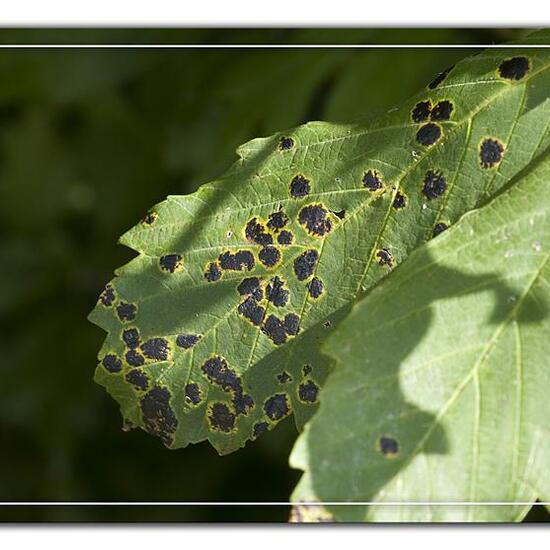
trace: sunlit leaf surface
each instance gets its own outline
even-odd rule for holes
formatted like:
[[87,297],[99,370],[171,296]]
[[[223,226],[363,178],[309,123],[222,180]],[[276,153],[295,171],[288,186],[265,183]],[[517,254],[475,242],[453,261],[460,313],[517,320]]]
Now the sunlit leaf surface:
[[[454,228],[419,249],[357,305],[329,339],[324,348],[339,362],[323,390],[321,407],[294,450],[293,464],[307,471],[294,495],[297,500],[404,503],[396,506],[328,506],[338,520],[395,521],[516,521],[522,519],[537,498],[548,502],[550,495],[548,464],[550,460],[550,374],[548,358],[550,354],[550,155],[546,155],[511,188],[484,207],[465,216]],[[440,505],[446,503],[518,503],[510,506]]]
[[480,204],[505,185],[548,145],[548,97],[550,55],[543,50],[496,50],[465,60],[440,76],[400,108],[367,125],[338,125],[316,122],[247,143],[238,150],[239,159],[226,175],[187,196],[172,196],[153,208],[121,241],[139,253],[106,288],[90,318],[109,333],[100,354],[96,378],[120,404],[127,427],[141,426],[173,448],[208,439],[221,454],[233,451],[293,413],[299,427],[315,412],[320,389],[331,364],[319,351],[319,345],[346,314],[355,298],[386,275],[418,246],[453,224],[463,213]]

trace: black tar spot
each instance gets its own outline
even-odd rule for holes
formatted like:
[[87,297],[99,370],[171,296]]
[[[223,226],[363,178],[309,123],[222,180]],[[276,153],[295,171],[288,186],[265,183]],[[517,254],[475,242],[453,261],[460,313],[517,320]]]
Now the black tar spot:
[[212,428],[219,431],[226,432],[230,432],[234,428],[236,417],[230,410],[226,404],[222,403],[214,403],[210,409],[209,417]]
[[153,338],[148,340],[141,345],[141,349],[146,356],[151,359],[159,361],[164,361],[168,359],[169,352],[170,350],[169,346],[168,341],[163,338]]
[[259,259],[263,265],[269,268],[275,266],[281,257],[281,253],[276,247],[272,246],[266,246],[261,249],[258,255]]
[[278,381],[282,384],[286,383],[292,380],[292,379],[288,372],[284,371],[283,372],[277,375],[277,377]]
[[285,315],[283,323],[286,332],[290,335],[294,335],[298,334],[299,330],[299,326],[300,320],[299,316],[294,313],[289,313]]
[[431,120],[441,121],[445,121],[449,120],[452,113],[454,107],[452,103],[448,100],[444,100],[437,103],[432,110],[431,115]]
[[315,204],[313,205],[309,205],[301,209],[299,216],[299,221],[301,225],[305,226],[309,233],[315,235],[313,236],[321,237],[330,232],[332,225],[331,221],[327,217],[328,211],[319,204]]
[[155,386],[146,394],[141,398],[140,403],[146,430],[151,434],[159,436],[166,445],[170,445],[173,440],[173,434],[176,430],[178,422],[173,410],[171,408],[169,403],[170,399],[170,393],[166,388]]
[[309,365],[304,365],[302,369],[302,372],[304,376],[305,376],[309,375],[312,371],[312,367]]
[[283,323],[277,317],[273,315],[269,315],[265,321],[262,327],[262,332],[268,336],[272,340],[274,344],[279,345],[283,344],[287,338],[287,332]]
[[273,236],[265,232],[265,226],[257,221],[257,218],[252,218],[247,224],[245,228],[245,235],[247,239],[261,245],[267,245],[273,243]]
[[233,391],[237,394],[242,394],[242,387],[240,379],[235,372],[228,365],[225,359],[220,356],[214,356],[206,361],[201,368],[204,373],[212,383],[219,385],[224,391]]
[[289,291],[284,288],[284,283],[278,276],[274,276],[276,277],[272,278],[266,288],[266,295],[267,299],[271,302],[277,307],[282,307],[286,305],[288,301],[289,297]]
[[399,445],[397,441],[393,438],[385,436],[382,436],[379,441],[380,451],[386,456],[392,457],[398,454],[399,450]]
[[252,296],[255,300],[259,301],[263,299],[263,291],[260,283],[260,279],[256,277],[252,277],[243,279],[237,288],[238,291],[241,296]]
[[238,308],[238,312],[255,325],[258,326],[262,323],[265,315],[265,309],[261,306],[259,306],[253,297],[249,296],[245,301],[239,304]]
[[445,179],[441,173],[437,171],[428,170],[425,175],[424,180],[424,185],[422,191],[425,196],[429,199],[435,199],[441,196],[445,192],[447,188],[447,184]]
[[484,168],[492,168],[502,160],[504,150],[504,146],[497,140],[493,139],[485,139],[481,144],[479,153],[480,157],[481,166]]
[[131,304],[123,302],[121,302],[116,309],[118,316],[121,321],[130,321],[135,319],[136,314],[137,310],[137,306],[135,304]]
[[364,175],[362,180],[363,186],[370,190],[370,191],[374,191],[378,190],[382,188],[382,178],[376,170],[368,170]]
[[122,362],[119,357],[113,354],[108,354],[103,358],[102,363],[106,370],[112,373],[119,372],[122,368]]
[[393,204],[392,203],[393,208],[398,209],[404,208],[406,205],[406,198],[404,194],[398,191],[394,199]]
[[292,244],[293,240],[293,235],[290,231],[284,230],[279,233],[279,234],[277,238],[278,243],[282,245],[288,245]]
[[433,237],[435,237],[447,229],[448,229],[448,225],[446,223],[440,222],[436,224],[433,229]]
[[434,78],[434,79],[428,86],[428,88],[432,90],[436,88],[447,76],[454,66],[454,65],[439,74]]
[[310,180],[306,179],[303,175],[297,175],[292,179],[290,186],[290,193],[292,197],[297,199],[302,198],[306,196],[310,193]]
[[276,421],[282,419],[291,411],[288,404],[287,395],[283,393],[284,394],[276,394],[266,400],[264,404],[264,410],[266,414],[271,420]]
[[294,260],[294,271],[299,281],[305,280],[310,277],[313,273],[319,256],[317,250],[311,249],[306,251]]
[[108,284],[103,291],[100,296],[100,300],[103,305],[107,307],[111,306],[115,299],[115,293],[113,287],[109,284]]
[[178,335],[176,339],[176,345],[184,349],[189,349],[195,345],[201,338],[201,335],[185,333]]
[[145,362],[145,360],[142,354],[137,351],[133,349],[130,349],[125,355],[126,362],[131,366],[138,367],[138,366],[142,366]]
[[201,401],[200,390],[199,386],[195,383],[190,383],[185,386],[185,393],[186,399],[194,405],[198,405]]
[[499,75],[503,78],[510,80],[520,81],[526,74],[529,70],[530,66],[529,59],[525,57],[516,57],[503,61],[499,67]]
[[211,262],[207,267],[206,271],[205,271],[204,275],[208,282],[213,282],[219,280],[222,274],[222,272],[217,262]]
[[441,129],[439,125],[431,122],[422,126],[418,131],[416,135],[416,140],[421,144],[427,146],[431,146],[439,140],[441,136]]
[[178,254],[171,254],[167,255],[161,256],[159,261],[161,269],[168,272],[173,273],[181,266],[182,257]]
[[126,345],[130,349],[134,349],[138,347],[140,342],[139,331],[135,328],[131,328],[123,331],[122,338]]
[[386,249],[384,248],[377,251],[376,255],[378,259],[378,264],[383,265],[392,266],[393,262],[393,259],[391,253]]
[[242,394],[242,392],[236,392],[234,397],[232,401],[236,411],[237,415],[247,414],[249,409],[254,406],[254,401],[250,395],[246,394]]
[[314,382],[310,380],[301,384],[298,389],[298,394],[301,401],[306,402],[313,403],[317,400],[319,388]]
[[147,390],[149,382],[147,375],[138,369],[132,369],[127,373],[125,377],[127,381],[138,389],[143,391]]
[[266,431],[268,427],[268,423],[266,422],[259,422],[254,425],[253,432],[253,436],[256,438]]
[[289,221],[288,216],[281,210],[273,213],[269,215],[269,218],[267,224],[268,228],[272,230],[277,231],[281,229],[287,225]]
[[416,104],[411,113],[412,120],[417,123],[426,121],[429,117],[431,110],[431,101],[423,101]]
[[148,225],[151,225],[157,219],[158,215],[158,214],[152,211],[151,211],[146,214],[142,220],[142,222]]
[[245,250],[241,250],[234,254],[227,252],[220,254],[219,259],[220,264],[223,269],[240,271],[245,268],[250,271],[255,267],[254,255],[249,251]]
[[288,137],[282,137],[280,140],[279,145],[279,149],[282,150],[287,150],[291,149],[294,145],[294,142],[292,138]]
[[308,289],[309,295],[313,298],[319,298],[323,294],[324,290],[324,285],[322,281],[317,277],[313,277],[311,281],[310,281],[308,285]]

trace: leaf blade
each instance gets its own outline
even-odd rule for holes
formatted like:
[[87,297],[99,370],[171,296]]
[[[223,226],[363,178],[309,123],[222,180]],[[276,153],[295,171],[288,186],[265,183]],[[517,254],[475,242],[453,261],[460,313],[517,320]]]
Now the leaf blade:
[[[164,441],[175,448],[208,438],[221,453],[233,451],[266,427],[272,427],[292,411],[300,427],[316,408],[318,390],[330,368],[329,360],[317,351],[318,345],[345,314],[357,296],[375,284],[431,235],[438,222],[451,223],[505,184],[549,140],[546,113],[550,106],[538,98],[548,78],[548,60],[544,51],[530,53],[530,70],[521,82],[511,82],[496,76],[497,67],[510,56],[510,50],[483,55],[458,65],[438,88],[422,93],[395,112],[368,126],[309,123],[290,132],[249,142],[238,150],[240,158],[225,176],[187,197],[170,197],[120,240],[141,254],[117,272],[117,277],[111,284],[117,297],[113,306],[99,304],[89,318],[110,332],[99,358],[111,353],[122,359],[122,370],[97,378],[108,387],[111,376],[128,376],[127,350],[120,338],[127,327],[138,328],[144,341],[162,339],[169,353],[143,359],[145,366],[133,364],[150,378],[149,389],[168,384],[169,395],[152,408],[156,421],[175,416],[176,422],[168,422],[172,435]],[[246,226],[255,218],[265,225],[280,208],[288,218],[294,241],[288,245],[276,245],[282,260],[273,267],[262,264],[262,255],[278,254],[246,238]],[[509,146],[497,166],[487,170],[480,167],[478,145],[488,131],[505,141],[519,140],[523,147]],[[454,108],[448,120],[418,123],[409,118],[417,103],[428,98],[435,106],[451,100]],[[243,299],[235,289],[244,277],[262,278],[264,302],[246,305],[249,319],[242,317]],[[132,423],[146,428],[143,414],[144,393],[132,387],[118,399]],[[224,386],[205,374],[205,364],[211,357],[220,357],[233,378],[233,386]],[[282,281],[290,299],[281,308],[265,300],[265,291],[276,276]],[[230,260],[237,251],[247,259],[237,271],[222,270],[221,279],[207,282],[205,273]],[[318,255],[313,270],[302,280],[296,276],[296,262],[311,249]],[[445,181],[444,197],[426,197],[425,181],[430,170],[435,181],[442,174]],[[122,303],[137,304],[136,321],[122,322],[116,312]],[[176,341],[181,332],[202,337],[191,350],[179,350]],[[297,176],[309,182],[309,194],[293,198],[290,187]],[[300,332],[296,335],[281,328],[287,315],[299,316]],[[316,299],[308,289],[313,277],[319,279],[325,292]],[[187,385],[193,383],[203,396],[199,405],[189,400]],[[365,185],[368,172],[384,181],[381,191]],[[226,428],[213,424],[214,405]],[[239,414],[237,400],[247,398],[249,405]],[[490,112],[498,106],[506,114],[496,118]],[[280,412],[269,412],[277,395]],[[174,273],[163,269],[162,262],[174,264]],[[401,194],[406,207],[393,208]],[[283,138],[292,139],[292,148],[282,147]],[[266,231],[275,242],[281,231]],[[290,380],[282,384],[277,377],[287,374]],[[436,136],[436,144],[423,146]],[[262,320],[252,325],[249,318]],[[303,374],[306,366],[314,371]]]
[[[337,507],[330,511],[338,518],[368,521],[520,521],[536,498],[547,499],[549,481],[544,469],[550,449],[546,440],[548,411],[543,396],[547,394],[550,382],[546,369],[549,297],[546,280],[550,267],[550,203],[545,198],[550,186],[550,156],[546,156],[523,180],[481,209],[468,214],[445,235],[414,252],[408,260],[364,299],[327,342],[326,349],[341,362],[322,392],[322,405],[296,447],[293,463],[307,472],[295,493],[295,499],[314,498],[324,501],[403,502],[403,506]],[[436,505],[451,502],[480,502],[480,506]],[[410,502],[435,502],[434,506],[406,506]],[[510,506],[483,506],[487,502],[511,502]],[[345,427],[343,435],[334,430],[334,424]]]

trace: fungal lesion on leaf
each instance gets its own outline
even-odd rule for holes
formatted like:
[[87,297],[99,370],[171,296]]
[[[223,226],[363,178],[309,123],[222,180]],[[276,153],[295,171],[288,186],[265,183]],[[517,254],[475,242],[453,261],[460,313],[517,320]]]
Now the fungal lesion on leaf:
[[138,351],[134,349],[130,349],[125,355],[125,359],[127,364],[134,367],[138,367],[144,365],[145,359],[143,355]]
[[300,210],[298,220],[300,224],[307,232],[309,234],[315,237],[323,237],[331,231],[332,227],[332,222],[330,218],[328,209],[322,203],[315,203],[304,207]]
[[276,276],[271,279],[267,285],[266,290],[266,297],[268,301],[272,303],[276,307],[282,307],[286,305],[289,299],[290,292],[285,286],[285,282],[280,277]]
[[142,223],[146,225],[151,225],[155,222],[158,217],[158,214],[154,211],[148,211],[142,219]]
[[379,249],[376,253],[376,257],[379,264],[379,265],[384,266],[392,267],[393,265],[393,257],[390,251],[386,248],[381,248],[383,249]]
[[437,236],[449,228],[449,224],[444,222],[439,222],[437,223],[436,223],[432,231],[432,237],[436,237]]
[[302,382],[298,387],[297,393],[299,400],[303,403],[309,404],[313,404],[318,401],[319,387],[313,380],[309,379]]
[[435,170],[428,170],[425,175],[423,182],[423,186],[422,191],[425,196],[430,200],[436,199],[445,193],[447,188],[447,184],[446,180],[441,171]]
[[486,137],[481,140],[479,147],[479,155],[481,167],[485,169],[492,168],[498,165],[502,160],[504,154],[505,148],[504,144],[496,138],[492,137]]
[[278,393],[264,400],[263,409],[268,419],[274,422],[278,422],[290,414],[291,410],[287,394],[285,393]]
[[140,346],[140,337],[138,329],[134,327],[126,329],[122,331],[122,339],[125,345],[129,349],[134,349]]
[[255,423],[253,429],[253,438],[255,439],[268,430],[269,426],[268,422],[262,421]]
[[219,262],[209,262],[206,266],[204,271],[204,275],[205,279],[209,282],[214,282],[220,279],[222,275],[222,271],[218,263]]
[[258,257],[263,266],[269,269],[273,269],[275,267],[280,263],[282,259],[282,255],[278,247],[269,245],[268,246],[262,247],[258,254]]
[[446,100],[440,100],[432,109],[430,115],[430,119],[433,121],[446,121],[450,120],[452,114],[454,109],[454,105],[451,100],[444,99]]
[[248,296],[245,300],[238,305],[237,310],[240,315],[241,315],[251,323],[256,326],[260,326],[264,319],[265,315],[265,308],[257,303],[253,296]]
[[279,383],[284,384],[285,384],[292,381],[292,377],[290,375],[287,371],[283,371],[277,375],[277,379]]
[[296,199],[300,199],[310,194],[311,190],[311,180],[307,178],[301,174],[297,174],[291,181],[289,188],[290,193],[291,197]]
[[171,394],[167,388],[156,385],[140,399],[140,406],[146,431],[161,438],[166,447],[172,445],[173,441],[173,437],[178,425],[177,418],[170,404]]
[[386,458],[390,459],[394,459],[398,457],[399,453],[399,444],[397,439],[391,436],[384,435],[379,438],[377,445],[377,450],[383,454]]
[[104,368],[110,373],[119,373],[122,369],[122,362],[120,358],[114,353],[107,353],[103,358],[101,362]]
[[106,307],[110,307],[114,303],[116,296],[114,289],[111,284],[107,284],[102,292],[99,297],[99,301],[102,305]]
[[411,112],[411,118],[413,122],[418,123],[427,121],[429,119],[432,107],[430,99],[425,101],[421,101],[417,103],[414,107]]
[[183,265],[183,257],[179,254],[169,254],[160,257],[159,261],[160,269],[163,271],[168,272],[172,274],[181,269]]
[[516,56],[505,60],[498,66],[498,74],[501,78],[512,81],[518,81],[523,79],[529,71],[531,67],[531,63],[529,58],[524,56]]
[[245,237],[249,242],[252,242],[263,246],[273,244],[273,237],[270,233],[266,232],[266,226],[260,221],[255,217],[248,221],[244,229]]
[[290,220],[289,218],[283,210],[278,210],[278,211],[271,213],[268,218],[267,227],[274,232],[278,232],[288,224]]
[[159,337],[149,339],[142,344],[141,344],[140,348],[143,353],[146,357],[155,361],[165,361],[169,359],[170,351],[170,346],[168,340],[164,339],[166,338]]
[[294,146],[294,142],[293,138],[284,136],[280,138],[278,146],[279,150],[283,151],[287,151],[293,148]]
[[186,384],[185,389],[184,389],[186,401],[193,406],[199,405],[202,401],[201,393],[200,388],[196,383],[191,382],[191,383]]
[[212,431],[222,432],[228,434],[234,432],[236,427],[236,415],[225,402],[213,402],[208,407],[207,419],[209,426]]
[[125,378],[136,390],[143,391],[147,391],[149,384],[149,379],[147,375],[141,370],[137,368],[133,368],[126,373]]
[[324,284],[322,280],[317,277],[313,277],[309,282],[307,286],[308,290],[308,294],[310,298],[314,299],[318,299],[324,294],[325,290]]
[[283,230],[278,234],[277,239],[277,241],[279,244],[284,246],[293,244],[292,243],[294,238],[293,232],[287,230]]
[[239,250],[234,253],[228,250],[221,253],[218,258],[219,264],[222,270],[242,271],[244,269],[251,271],[255,265],[254,257],[251,251],[247,250]]
[[407,200],[406,196],[403,192],[399,191],[397,191],[393,200],[392,204],[393,208],[397,210],[402,209],[407,205]]
[[420,127],[416,134],[416,141],[422,145],[427,146],[432,146],[441,138],[442,134],[442,129],[440,125],[436,123],[430,122]]
[[135,304],[125,302],[121,302],[116,309],[117,314],[121,322],[127,322],[131,321],[135,319],[137,314],[137,305]]
[[180,348],[187,350],[193,347],[199,342],[202,337],[200,334],[188,333],[182,333],[177,335],[176,340],[176,345]]
[[383,180],[382,176],[379,171],[373,169],[369,169],[364,173],[362,180],[362,185],[370,191],[379,191],[383,189]]

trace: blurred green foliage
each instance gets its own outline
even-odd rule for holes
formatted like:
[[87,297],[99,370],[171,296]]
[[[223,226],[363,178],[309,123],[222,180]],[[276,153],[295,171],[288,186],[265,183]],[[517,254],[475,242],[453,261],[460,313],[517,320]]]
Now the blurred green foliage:
[[[133,257],[130,251],[116,245],[117,238],[140,219],[148,208],[168,195],[189,193],[230,166],[239,143],[314,119],[337,121],[374,117],[418,90],[441,71],[475,49],[199,49],[186,50],[144,49],[4,50],[0,51],[0,311],[2,353],[0,395],[0,500],[179,501],[286,501],[300,473],[289,469],[286,462],[296,434],[291,420],[234,455],[219,457],[207,443],[172,452],[142,431],[122,433],[116,403],[91,381],[104,334],[85,320],[113,269]],[[0,30],[0,43],[26,42],[189,43],[491,43],[517,38],[523,31],[485,30],[312,30],[49,30]],[[226,520],[287,521],[287,507],[209,508],[124,507],[0,508],[0,520]]]

